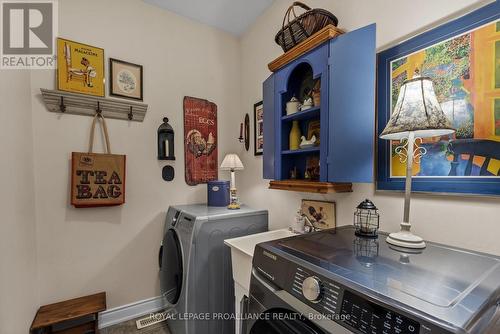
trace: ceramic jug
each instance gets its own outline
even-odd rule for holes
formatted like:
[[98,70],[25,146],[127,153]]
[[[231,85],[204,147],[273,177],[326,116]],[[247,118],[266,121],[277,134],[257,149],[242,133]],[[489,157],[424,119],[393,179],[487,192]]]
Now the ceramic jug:
[[299,147],[301,139],[301,132],[298,121],[293,121],[293,124],[290,132],[289,139],[289,149],[291,150],[295,150],[299,149]]

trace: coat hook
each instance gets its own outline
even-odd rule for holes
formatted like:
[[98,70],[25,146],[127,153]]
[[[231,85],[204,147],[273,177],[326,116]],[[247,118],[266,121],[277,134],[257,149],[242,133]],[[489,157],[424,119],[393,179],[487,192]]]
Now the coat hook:
[[61,112],[64,113],[66,111],[66,107],[64,103],[64,98],[62,95],[60,98],[60,103],[59,107]]
[[98,100],[97,105],[97,109],[96,110],[97,114],[101,115],[102,110],[101,110],[100,106],[100,102]]
[[130,106],[130,110],[128,114],[128,118],[131,122],[133,119],[133,114],[132,110],[133,108],[134,107]]

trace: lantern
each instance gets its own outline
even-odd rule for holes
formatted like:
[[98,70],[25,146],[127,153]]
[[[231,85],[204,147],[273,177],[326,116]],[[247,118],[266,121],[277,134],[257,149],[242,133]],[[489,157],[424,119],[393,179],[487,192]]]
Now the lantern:
[[357,210],[354,214],[354,220],[355,234],[359,236],[370,237],[376,237],[379,226],[379,216],[377,207],[370,200],[366,199],[361,203],[357,206]]
[[158,134],[157,138],[158,142],[157,144],[158,148],[158,154],[157,156],[158,160],[175,160],[174,147],[174,132],[172,127],[168,123],[169,119],[166,117],[163,118],[163,122],[158,129]]

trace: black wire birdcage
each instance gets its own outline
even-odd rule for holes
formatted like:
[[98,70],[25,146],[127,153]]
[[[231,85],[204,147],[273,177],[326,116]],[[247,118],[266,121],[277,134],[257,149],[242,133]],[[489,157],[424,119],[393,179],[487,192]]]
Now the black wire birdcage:
[[354,215],[354,220],[355,234],[359,236],[368,237],[376,237],[379,226],[379,215],[377,207],[370,200],[366,199],[366,200],[359,204]]

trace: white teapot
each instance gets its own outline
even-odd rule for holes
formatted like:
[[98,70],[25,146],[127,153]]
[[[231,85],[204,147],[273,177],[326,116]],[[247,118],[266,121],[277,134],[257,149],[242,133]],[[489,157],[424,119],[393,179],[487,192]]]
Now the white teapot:
[[298,112],[301,107],[301,105],[298,99],[294,96],[286,103],[286,114],[289,115],[293,114],[297,112]]

